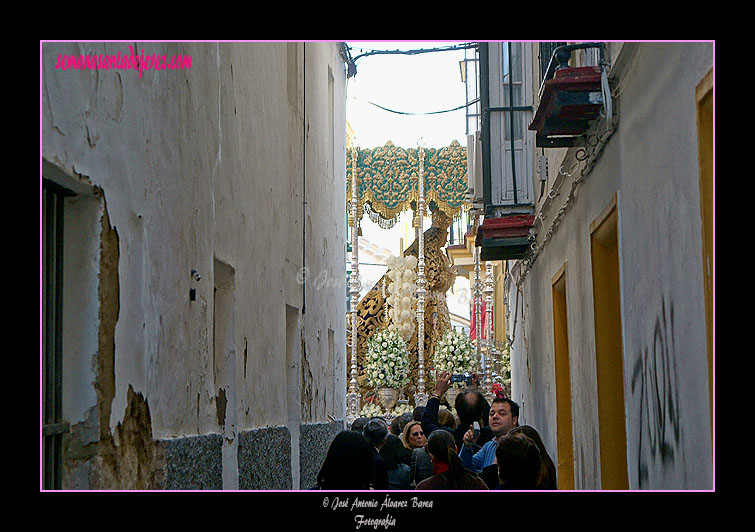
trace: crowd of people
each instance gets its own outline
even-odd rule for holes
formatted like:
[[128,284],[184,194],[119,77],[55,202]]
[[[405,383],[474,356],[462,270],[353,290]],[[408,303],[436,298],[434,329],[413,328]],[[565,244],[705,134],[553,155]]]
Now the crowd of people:
[[442,372],[437,378],[434,390],[426,404],[393,419],[389,426],[382,417],[357,418],[348,430],[341,431],[331,443],[318,475],[313,489],[336,490],[557,490],[556,469],[537,431],[531,426],[518,424],[519,405],[507,396],[496,396],[490,405],[476,386],[469,387],[457,396],[453,405],[456,415],[446,408],[441,408],[441,399],[451,385],[449,372]]

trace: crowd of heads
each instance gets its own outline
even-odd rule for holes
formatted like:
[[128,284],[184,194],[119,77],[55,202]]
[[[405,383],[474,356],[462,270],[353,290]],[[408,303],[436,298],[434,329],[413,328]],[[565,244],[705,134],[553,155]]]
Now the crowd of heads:
[[[376,489],[371,483],[375,465],[375,450],[387,470],[406,469],[410,462],[414,469],[415,452],[426,453],[432,462],[433,476],[397,489],[438,489],[461,490],[489,489],[538,490],[557,490],[556,469],[537,430],[528,425],[519,426],[520,409],[518,403],[507,397],[497,397],[489,404],[483,395],[475,389],[470,388],[457,396],[454,405],[455,415],[445,407],[438,410],[436,424],[430,434],[423,426],[423,417],[426,407],[418,407],[412,412],[393,418],[389,426],[381,417],[355,419],[350,428],[339,433],[331,444],[317,478],[317,488],[322,489]],[[475,470],[468,461],[468,453],[464,462],[454,431],[462,433],[469,427],[463,445],[471,444],[472,424],[480,421],[492,434],[484,447],[477,446],[473,451],[483,454],[487,453],[488,471],[493,471],[493,480],[483,475],[482,468]]]

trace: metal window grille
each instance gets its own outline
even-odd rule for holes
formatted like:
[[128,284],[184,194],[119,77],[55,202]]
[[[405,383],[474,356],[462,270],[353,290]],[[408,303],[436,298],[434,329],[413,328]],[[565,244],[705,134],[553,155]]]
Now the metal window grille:
[[[484,112],[481,135],[483,154],[483,197],[487,212],[495,212],[495,207],[514,207],[531,205],[531,195],[524,179],[522,188],[517,185],[518,174],[528,175],[529,136],[526,130],[526,120],[533,108],[527,96],[527,90],[532,69],[529,64],[530,52],[526,43],[502,42],[489,46],[481,43],[481,99]],[[502,113],[495,118],[493,113]]]
[[504,140],[509,142],[510,146],[511,170],[511,178],[514,204],[519,204],[516,168],[517,164],[517,152],[514,142],[523,140],[525,128],[524,119],[526,111],[531,111],[531,106],[524,106],[522,60],[523,62],[523,44],[515,42],[504,42],[502,46],[502,66],[504,90],[504,125],[503,130]]
[[43,179],[43,218],[42,222],[43,238],[43,314],[44,322],[43,335],[42,366],[43,394],[42,399],[43,421],[42,433],[43,441],[43,488],[50,490],[61,489],[62,481],[62,437],[69,429],[69,425],[62,420],[62,336],[63,268],[63,240],[64,198],[73,194],[66,189]]
[[539,44],[540,84],[541,86],[547,71],[548,65],[554,50],[560,46],[563,46],[567,44],[566,42],[541,42]]
[[465,235],[471,228],[469,217],[468,213],[462,213],[458,218],[451,223],[449,230],[450,234],[449,241],[449,245],[465,244]]

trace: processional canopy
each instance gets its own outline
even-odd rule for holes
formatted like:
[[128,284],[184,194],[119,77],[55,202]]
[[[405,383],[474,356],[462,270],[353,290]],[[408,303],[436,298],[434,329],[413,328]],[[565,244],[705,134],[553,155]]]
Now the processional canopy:
[[[394,220],[405,210],[415,210],[419,197],[420,150],[416,148],[401,148],[388,141],[384,146],[372,149],[347,149],[346,159],[347,203],[353,201],[352,186],[353,157],[356,150],[357,196],[360,217],[365,203],[370,211],[386,221]],[[467,149],[454,140],[447,148],[423,148],[424,158],[424,197],[431,210],[440,209],[451,218],[470,207],[465,201],[468,187],[467,178]]]
[[[347,399],[347,420],[350,424],[360,413],[359,374],[358,370],[359,344],[365,342],[377,329],[385,326],[385,297],[377,284],[365,297],[369,304],[359,301],[358,222],[365,211],[382,227],[390,227],[403,211],[412,209],[415,214],[415,225],[418,229],[417,244],[416,316],[417,334],[411,338],[409,344],[416,346],[416,359],[411,355],[411,371],[417,375],[416,384],[411,385],[415,406],[424,406],[428,398],[424,376],[425,344],[429,339],[428,354],[432,355],[435,322],[431,323],[430,337],[425,335],[426,258],[437,277],[448,272],[439,247],[445,239],[445,232],[436,227],[434,233],[430,233],[431,247],[426,254],[422,220],[428,209],[435,214],[443,213],[439,220],[448,220],[469,209],[467,201],[467,150],[456,141],[441,149],[426,148],[408,149],[397,147],[389,140],[384,146],[372,149],[350,148],[346,154],[347,200],[353,228],[352,236],[351,303],[351,377]],[[442,328],[443,313],[438,311],[440,303],[445,307],[445,298],[440,302],[432,296],[429,309],[432,320],[438,319],[438,327]],[[443,234],[443,238],[438,237],[438,229]],[[384,275],[383,291],[387,280]]]

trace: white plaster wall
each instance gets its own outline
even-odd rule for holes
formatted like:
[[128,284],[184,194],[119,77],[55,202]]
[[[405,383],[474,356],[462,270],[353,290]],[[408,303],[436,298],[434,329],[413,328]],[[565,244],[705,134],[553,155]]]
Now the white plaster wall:
[[[72,260],[64,271],[64,286],[72,288],[64,291],[64,308],[76,308],[76,313],[63,314],[63,341],[65,363],[63,367],[63,388],[82,390],[78,394],[64,395],[62,415],[71,424],[84,422],[96,406],[97,398],[94,387],[98,346],[99,307],[92,295],[97,293],[97,279],[99,272],[99,249],[101,202],[90,196],[80,195],[65,200],[64,241],[64,253]],[[95,441],[99,435],[96,431],[89,436]]]
[[[627,398],[630,480],[632,487],[709,489],[712,485],[710,427],[703,278],[695,88],[713,65],[712,43],[671,43],[641,46],[635,76],[643,82],[627,87],[622,105],[628,115],[620,136],[622,168],[632,169],[622,173],[622,202],[621,217],[625,336],[625,385]],[[652,406],[656,392],[664,406],[660,411]],[[647,141],[649,131],[655,134]]]
[[[345,259],[344,139],[345,76],[335,43],[294,44],[280,43],[47,43],[43,45],[42,118],[43,157],[67,173],[102,188],[112,226],[118,231],[120,311],[115,332],[115,398],[112,405],[111,428],[122,419],[129,385],[145,396],[150,408],[153,436],[158,439],[220,431],[216,411],[213,352],[213,265],[216,258],[234,268],[235,302],[234,315],[238,429],[285,424],[285,304],[301,309],[304,295],[296,274],[305,262],[333,273],[340,280]],[[334,338],[333,374],[344,374],[327,403],[335,414],[344,412],[345,290],[341,285],[307,294],[308,314],[316,316],[302,323],[315,390],[326,387],[323,367],[329,328]],[[129,44],[139,52],[192,56],[191,69],[136,72],[132,70],[55,70],[58,54],[129,54]],[[333,113],[327,114],[327,67],[333,72]],[[318,397],[313,418],[325,420],[325,397]],[[196,301],[189,301],[189,289],[196,288]],[[335,120],[335,129],[323,121],[330,115]],[[202,276],[199,282],[190,276],[193,268]],[[308,203],[303,206],[305,179]],[[322,140],[332,134],[334,143]]]
[[[346,307],[346,284],[344,266],[346,258],[345,139],[345,75],[335,47],[312,46],[308,43],[304,52],[307,63],[304,82],[307,92],[306,114],[305,205],[305,266],[309,274],[304,285],[301,324],[306,332],[302,369],[309,405],[303,405],[302,422],[326,422],[328,414],[334,419],[345,419],[346,367],[345,325]],[[335,126],[332,130],[329,125],[332,120]]]
[[[712,66],[712,45],[708,43],[666,43],[662,44],[639,44],[639,53],[627,70],[618,104],[619,125],[587,180],[579,187],[576,199],[527,275],[519,300],[519,314],[512,358],[512,395],[523,406],[522,421],[536,426],[556,460],[555,393],[551,284],[554,274],[566,263],[566,274],[576,489],[600,489],[600,474],[593,306],[589,226],[617,194],[618,198],[624,357],[624,391],[626,410],[627,446],[630,488],[675,489],[711,489],[712,475],[703,283],[695,88]],[[515,313],[515,288],[508,292],[510,333]],[[566,186],[549,213],[551,217],[565,201]],[[653,401],[657,392],[662,405],[659,409]]]

